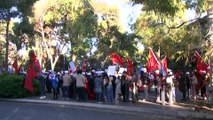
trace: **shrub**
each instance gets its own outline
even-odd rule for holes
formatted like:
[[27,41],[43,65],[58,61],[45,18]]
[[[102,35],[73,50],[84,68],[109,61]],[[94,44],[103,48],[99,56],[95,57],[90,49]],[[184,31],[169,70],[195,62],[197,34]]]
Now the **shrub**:
[[24,83],[25,77],[23,76],[11,74],[6,74],[4,75],[0,75],[0,97],[9,98],[20,98],[34,96],[39,94],[39,84],[38,80],[33,80],[33,84],[34,92],[31,94],[28,90],[24,88]]

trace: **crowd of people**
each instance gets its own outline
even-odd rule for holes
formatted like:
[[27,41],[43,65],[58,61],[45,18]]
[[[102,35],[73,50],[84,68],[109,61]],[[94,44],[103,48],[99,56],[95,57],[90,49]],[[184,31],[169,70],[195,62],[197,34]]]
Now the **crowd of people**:
[[[206,71],[203,70],[199,71],[194,70],[189,72],[181,71],[176,72],[175,74],[170,70],[164,74],[159,70],[149,73],[145,67],[139,68],[139,69],[135,67],[130,74],[125,71],[121,73],[119,71],[119,65],[115,72],[114,70],[114,75],[108,75],[106,71],[99,71],[93,70],[89,71],[83,70],[79,68],[75,71],[67,70],[58,72],[50,71],[41,71],[39,64],[35,67],[35,63],[38,63],[34,51],[31,51],[29,55],[31,59],[30,59],[28,64],[32,66],[28,68],[28,73],[30,69],[32,73],[31,75],[37,76],[40,84],[40,92],[41,94],[40,99],[45,99],[47,93],[52,93],[52,97],[55,101],[59,99],[59,95],[63,97],[63,100],[75,99],[79,101],[86,101],[90,99],[96,100],[98,103],[102,103],[117,104],[120,102],[130,102],[128,101],[137,102],[140,98],[144,101],[149,100],[149,93],[152,92],[156,97],[156,102],[160,102],[163,103],[167,100],[170,104],[176,102],[176,94],[179,90],[182,94],[182,101],[193,99],[198,99],[207,100],[209,94],[212,94],[208,87],[210,80],[210,74]],[[26,78],[35,78],[24,72],[24,69],[21,69],[19,74],[26,75]],[[28,90],[32,90],[29,86],[30,79],[25,79],[25,86]],[[143,96],[141,96],[140,92],[144,92]]]
[[[130,102],[128,101],[137,102],[141,97],[144,102],[145,101],[149,100],[149,93],[151,92],[156,95],[156,102],[162,102],[163,96],[165,97],[164,99],[169,101],[169,95],[173,104],[176,100],[176,94],[179,90],[182,94],[182,101],[193,99],[201,99],[206,100],[208,94],[206,90],[207,86],[210,76],[206,71],[194,72],[193,71],[189,72],[178,72],[175,74],[170,70],[165,78],[157,69],[154,73],[148,73],[145,68],[140,70],[134,69],[131,75],[128,75],[126,71],[121,74],[116,72],[114,76],[110,76],[104,71],[95,71],[95,70],[84,72],[80,69],[73,73],[68,71],[56,72],[52,71],[44,72],[43,70],[41,77],[39,78],[41,85],[41,99],[46,98],[46,93],[53,93],[53,99],[57,100],[59,95],[63,96],[63,100],[75,99],[79,101],[86,101],[89,99],[95,100],[99,103],[104,103],[117,104],[120,102]],[[143,96],[140,96],[139,92],[144,92]],[[201,76],[199,82],[197,76]],[[165,94],[162,96],[163,90]],[[199,94],[201,94],[199,98]]]

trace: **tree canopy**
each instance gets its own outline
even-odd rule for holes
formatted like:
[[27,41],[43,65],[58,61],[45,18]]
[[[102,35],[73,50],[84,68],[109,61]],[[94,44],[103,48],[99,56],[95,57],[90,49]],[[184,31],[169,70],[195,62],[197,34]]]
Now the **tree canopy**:
[[[3,21],[0,27],[1,34],[5,33],[6,37],[2,36],[0,39],[5,38],[5,42],[4,46],[9,46],[9,42],[16,44],[19,51],[24,45],[28,49],[26,50],[35,49],[41,63],[49,69],[54,70],[56,64],[64,64],[66,63],[58,63],[58,59],[61,62],[62,58],[67,61],[74,60],[78,65],[82,64],[82,58],[106,64],[110,64],[109,56],[110,52],[116,52],[125,58],[126,57],[130,57],[135,61],[140,61],[147,56],[146,52],[143,53],[139,52],[138,44],[142,43],[146,49],[150,47],[156,52],[158,53],[159,60],[162,56],[166,56],[171,61],[179,63],[183,62],[187,67],[190,63],[191,50],[197,49],[205,46],[207,37],[206,33],[208,28],[205,27],[206,23],[201,23],[200,18],[200,14],[212,7],[208,0],[132,0],[134,1],[125,0],[121,1],[128,5],[142,4],[141,13],[136,22],[132,27],[133,33],[126,33],[121,23],[121,17],[119,5],[107,4],[103,1],[95,0],[0,0],[0,20]],[[193,9],[198,13],[198,18],[190,21],[187,20],[186,13],[187,9]],[[20,23],[10,23],[10,18],[20,17]],[[0,53],[1,57],[5,53],[5,59],[7,59],[9,47],[5,50],[1,50]],[[57,67],[57,69],[65,69],[63,68]],[[9,26],[11,24],[12,28]]]

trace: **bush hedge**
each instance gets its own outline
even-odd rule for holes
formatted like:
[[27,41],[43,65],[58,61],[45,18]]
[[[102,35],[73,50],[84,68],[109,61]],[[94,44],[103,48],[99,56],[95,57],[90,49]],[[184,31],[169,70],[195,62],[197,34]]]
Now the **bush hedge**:
[[6,74],[4,75],[0,75],[0,97],[7,98],[20,98],[34,96],[39,94],[39,84],[38,80],[33,80],[33,83],[34,91],[35,92],[31,93],[26,89],[24,87],[25,76],[23,76],[12,74]]

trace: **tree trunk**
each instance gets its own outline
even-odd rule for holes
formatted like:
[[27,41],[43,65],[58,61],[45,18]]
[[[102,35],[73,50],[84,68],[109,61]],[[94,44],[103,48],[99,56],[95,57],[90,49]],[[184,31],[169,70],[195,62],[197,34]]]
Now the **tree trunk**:
[[10,17],[8,16],[6,27],[6,48],[5,61],[5,65],[6,71],[5,71],[7,74],[8,70],[8,62],[9,48],[9,27],[10,21]]

